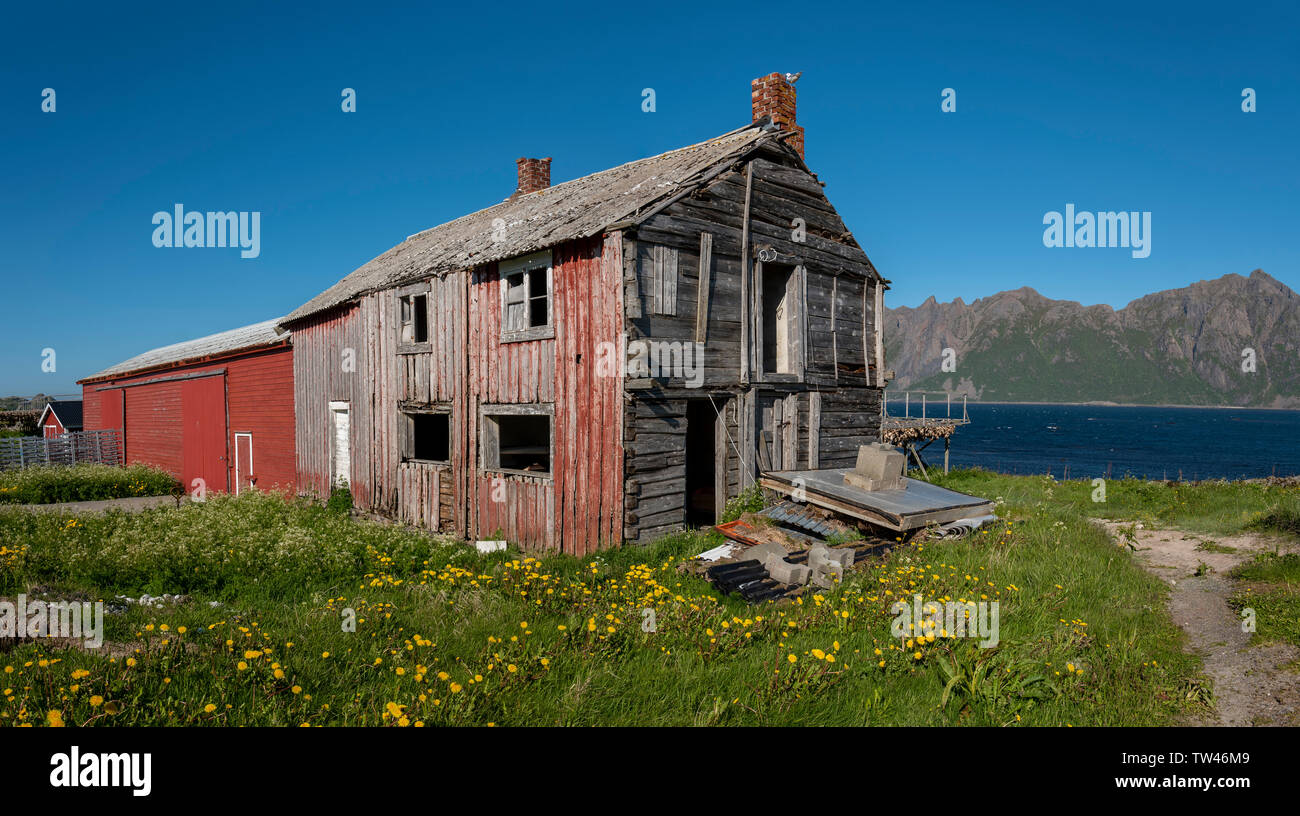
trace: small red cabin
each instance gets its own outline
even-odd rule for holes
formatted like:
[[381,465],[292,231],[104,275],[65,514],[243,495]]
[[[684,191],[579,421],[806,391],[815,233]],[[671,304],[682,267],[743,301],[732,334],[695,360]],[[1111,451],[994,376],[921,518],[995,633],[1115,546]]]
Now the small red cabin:
[[78,432],[83,430],[83,400],[52,400],[47,403],[38,421],[38,426],[44,439],[56,438],[70,432]]
[[115,429],[122,431],[125,463],[141,462],[165,469],[180,479],[187,489],[237,493],[249,487],[295,489],[295,424],[291,335],[275,331],[276,320],[258,324],[149,351],[82,380],[86,430]]

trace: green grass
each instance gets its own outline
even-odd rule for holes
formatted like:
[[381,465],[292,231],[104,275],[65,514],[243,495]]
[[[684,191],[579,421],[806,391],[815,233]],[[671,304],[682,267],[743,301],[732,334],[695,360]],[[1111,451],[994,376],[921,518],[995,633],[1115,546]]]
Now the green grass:
[[946,476],[938,475],[932,481],[953,489],[1031,506],[1041,512],[1060,517],[1087,517],[1137,521],[1157,526],[1171,526],[1199,533],[1224,535],[1250,529],[1263,529],[1300,534],[1300,489],[1266,484],[1222,481],[1174,484],[1129,478],[1105,480],[1104,501],[1094,501],[1094,496],[1102,497],[1092,480],[1058,481],[1046,476],[1025,477],[1004,475],[974,469],[954,471]]
[[[1210,699],[1195,659],[1182,653],[1181,635],[1165,611],[1166,589],[1085,516],[1076,488],[1033,478],[966,472],[948,478],[958,488],[1003,500],[998,512],[1012,521],[963,541],[903,544],[835,589],[788,604],[751,606],[718,594],[702,579],[678,570],[682,560],[719,542],[717,535],[686,533],[581,559],[565,556],[482,555],[453,541],[390,525],[359,521],[316,505],[253,493],[137,513],[78,517],[0,508],[0,585],[8,598],[22,591],[89,600],[165,592],[189,594],[188,602],[164,609],[127,608],[106,618],[107,646],[93,653],[25,643],[0,657],[8,673],[0,722],[39,721],[54,709],[69,724],[168,725],[429,724],[564,725],[1157,725],[1175,723]],[[919,592],[925,597],[999,601],[1000,644],[980,650],[969,640],[899,643],[890,635],[891,604]],[[1207,505],[1189,488],[1178,501],[1152,504],[1150,512]],[[1258,512],[1270,503],[1262,499],[1221,516]],[[748,496],[732,510],[761,506],[761,497]]]
[[1235,569],[1231,576],[1250,585],[1235,595],[1230,603],[1237,610],[1254,610],[1256,624],[1255,639],[1260,642],[1284,641],[1300,647],[1300,553],[1287,553],[1264,552],[1257,555],[1255,559]]
[[71,466],[40,466],[10,471],[0,472],[0,503],[39,504],[124,498],[128,497],[169,495],[179,491],[179,484],[175,478],[160,469],[138,464],[123,468],[97,464],[80,464]]

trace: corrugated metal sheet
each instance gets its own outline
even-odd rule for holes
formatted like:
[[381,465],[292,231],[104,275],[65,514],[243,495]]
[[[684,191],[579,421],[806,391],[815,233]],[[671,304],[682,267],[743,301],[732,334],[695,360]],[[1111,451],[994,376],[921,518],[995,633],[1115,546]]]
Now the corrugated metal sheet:
[[120,375],[205,359],[209,357],[286,342],[287,337],[276,332],[277,319],[268,321],[208,336],[157,348],[131,358],[78,381],[83,383]]

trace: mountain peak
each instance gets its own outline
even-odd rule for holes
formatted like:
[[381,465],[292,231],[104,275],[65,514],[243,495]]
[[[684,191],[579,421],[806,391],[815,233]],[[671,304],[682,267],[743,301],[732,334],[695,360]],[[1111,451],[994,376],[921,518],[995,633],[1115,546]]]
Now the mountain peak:
[[[910,308],[887,309],[886,362],[896,373],[894,388],[943,391],[959,388],[988,401],[1088,402],[1098,400],[1134,404],[1230,405],[1300,409],[1300,295],[1258,268],[1246,276],[1236,273],[1142,296],[1117,311],[1106,305],[1084,306],[1074,301],[1049,299],[1028,285],[964,303],[960,298],[920,314]],[[956,351],[957,371],[942,371],[940,346]],[[1255,349],[1258,368],[1244,374],[1240,362],[1245,348]],[[936,305],[933,295],[922,306]]]

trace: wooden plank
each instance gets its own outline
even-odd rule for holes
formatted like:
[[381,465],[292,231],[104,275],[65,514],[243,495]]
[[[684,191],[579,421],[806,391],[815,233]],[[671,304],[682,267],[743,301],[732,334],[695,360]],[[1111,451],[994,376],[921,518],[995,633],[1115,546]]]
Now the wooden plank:
[[783,424],[782,435],[783,444],[782,455],[782,461],[786,467],[797,467],[798,429],[798,404],[799,394],[793,393],[785,398],[782,413]]
[[727,498],[728,470],[728,430],[727,416],[728,406],[732,403],[728,400],[723,400],[720,404],[714,403],[717,408],[714,430],[714,440],[715,444],[714,485],[715,522],[721,521]]
[[700,232],[700,246],[698,260],[698,284],[695,338],[696,343],[706,343],[708,338],[708,324],[710,301],[710,292],[712,273],[712,258],[713,236],[711,232]]
[[807,468],[814,470],[820,468],[820,436],[822,395],[820,391],[811,391],[809,396],[808,443]]
[[748,384],[750,377],[749,364],[752,326],[750,314],[752,310],[750,288],[750,212],[753,177],[753,163],[749,162],[746,169],[746,176],[741,245],[741,278],[740,282],[741,298],[740,379],[741,385]]
[[[882,388],[886,385],[884,362],[883,324],[883,297],[884,285],[877,280],[874,284],[874,318],[876,386]],[[865,317],[864,315],[864,337],[866,336]],[[870,384],[869,372],[868,374],[868,384]]]

